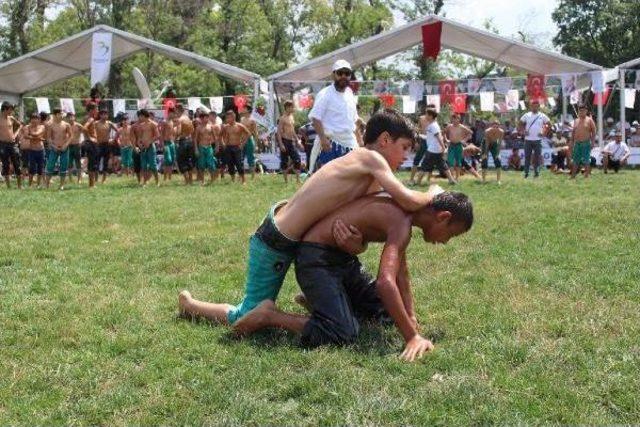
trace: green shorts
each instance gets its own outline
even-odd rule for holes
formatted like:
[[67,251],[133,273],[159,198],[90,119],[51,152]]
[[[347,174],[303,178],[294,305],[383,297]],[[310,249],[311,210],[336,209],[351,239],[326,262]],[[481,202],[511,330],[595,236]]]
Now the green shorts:
[[208,170],[212,172],[216,170],[217,167],[216,160],[213,153],[213,146],[198,146],[198,152],[199,154],[197,160],[197,169],[201,171]]
[[577,141],[573,147],[572,158],[574,164],[578,167],[581,163],[586,166],[590,165],[591,157],[591,142],[588,140],[584,141]]
[[147,149],[141,150],[140,154],[141,164],[141,169],[144,171],[150,171],[157,172],[156,153],[156,149],[155,144],[151,144]]
[[176,159],[176,147],[174,141],[164,141],[163,164],[166,168],[167,167],[173,166]]
[[275,302],[289,267],[295,256],[298,242],[291,239],[281,233],[275,224],[274,217],[276,210],[287,202],[285,201],[272,206],[269,212],[258,229],[250,239],[245,288],[245,294],[242,302],[227,313],[228,323],[232,324],[267,298]]
[[255,142],[253,136],[250,136],[247,141],[244,147],[244,155],[250,169],[253,169],[255,166]]
[[463,154],[463,148],[462,143],[453,143],[449,146],[447,159],[450,167],[458,166],[462,166]]
[[46,164],[46,171],[47,175],[53,175],[55,168],[56,164],[59,160],[59,172],[58,170],[60,176],[66,176],[68,168],[69,158],[69,152],[68,148],[63,151],[58,151],[54,149],[51,149],[47,157]]
[[121,163],[122,167],[127,168],[132,168],[133,166],[133,147],[131,146],[123,146],[125,147],[121,147]]

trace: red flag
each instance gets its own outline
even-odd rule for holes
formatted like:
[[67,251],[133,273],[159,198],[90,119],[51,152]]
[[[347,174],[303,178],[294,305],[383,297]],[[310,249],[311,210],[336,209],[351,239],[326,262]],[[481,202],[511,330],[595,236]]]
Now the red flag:
[[422,28],[423,53],[423,57],[427,58],[431,58],[434,60],[436,60],[441,48],[441,42],[442,22],[438,21],[431,24],[423,25]]
[[457,91],[456,81],[452,80],[445,80],[439,82],[439,91],[441,102],[444,106],[446,104],[450,104],[454,102],[454,97]]
[[383,93],[378,96],[381,101],[381,102],[385,108],[390,108],[394,106],[396,101],[394,95],[389,93]]
[[594,94],[593,105],[606,105],[610,93],[610,89],[609,86],[605,86],[605,91],[601,93],[596,93]]
[[177,99],[175,98],[164,98],[163,101],[163,106],[165,120],[169,115],[169,109],[175,108],[177,104]]
[[463,114],[467,112],[467,104],[466,100],[467,96],[466,94],[456,94],[454,95],[453,104],[453,111],[454,113]]
[[544,89],[545,81],[545,75],[528,75],[526,84],[527,90],[527,94],[529,98],[529,101],[536,100],[540,101],[541,105],[546,99],[546,94]]
[[243,112],[248,102],[246,96],[244,95],[235,95],[233,99],[235,105],[238,111],[239,112]]
[[301,109],[311,109],[313,105],[313,101],[314,101],[311,95],[307,94],[303,94],[302,96],[301,94],[298,100],[298,103]]

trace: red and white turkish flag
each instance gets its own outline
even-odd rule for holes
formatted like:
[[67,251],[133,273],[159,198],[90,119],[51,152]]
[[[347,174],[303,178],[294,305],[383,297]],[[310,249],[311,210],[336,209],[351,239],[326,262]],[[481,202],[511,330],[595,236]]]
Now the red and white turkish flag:
[[439,92],[440,96],[441,104],[445,105],[446,104],[453,104],[454,100],[457,90],[456,82],[453,80],[445,80],[439,82]]
[[453,111],[454,113],[463,114],[467,112],[467,95],[465,94],[457,94],[455,95],[454,96],[453,107]]
[[605,88],[604,92],[600,93],[596,93],[594,94],[593,105],[597,106],[598,105],[606,105],[610,93],[610,89],[609,86],[605,86]]
[[526,88],[527,86],[527,94],[529,98],[529,101],[537,100],[543,103],[546,98],[546,94],[544,89],[545,83],[545,75],[531,75],[531,74],[527,76]]
[[427,58],[431,58],[435,61],[437,58],[441,48],[441,40],[442,24],[441,20],[431,24],[422,25],[423,54],[423,57]]

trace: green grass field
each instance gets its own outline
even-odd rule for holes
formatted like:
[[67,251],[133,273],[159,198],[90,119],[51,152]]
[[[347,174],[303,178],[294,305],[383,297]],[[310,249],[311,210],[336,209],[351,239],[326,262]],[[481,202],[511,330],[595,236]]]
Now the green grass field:
[[[280,331],[266,331],[244,340],[235,339],[224,326],[175,320],[177,293],[188,288],[196,298],[237,303],[242,295],[248,239],[272,202],[288,197],[297,187],[283,185],[279,176],[268,176],[243,188],[226,183],[204,188],[183,188],[177,179],[167,187],[141,189],[120,178],[92,191],[72,185],[66,190],[0,190],[2,204],[0,258],[0,425],[259,424],[466,424],[503,423],[622,424],[640,422],[640,172],[626,171],[617,176],[597,173],[588,181],[544,174],[539,180],[524,181],[519,174],[507,174],[501,187],[464,180],[456,189],[468,193],[475,202],[476,223],[470,232],[444,246],[430,246],[415,238],[408,252],[418,316],[423,332],[434,341],[437,349],[414,365],[397,359],[404,344],[395,329],[366,325],[356,345],[346,348],[299,349],[295,335]],[[291,301],[298,289],[291,271],[278,302],[283,309],[303,312]],[[375,244],[362,259],[375,272],[381,247]]]

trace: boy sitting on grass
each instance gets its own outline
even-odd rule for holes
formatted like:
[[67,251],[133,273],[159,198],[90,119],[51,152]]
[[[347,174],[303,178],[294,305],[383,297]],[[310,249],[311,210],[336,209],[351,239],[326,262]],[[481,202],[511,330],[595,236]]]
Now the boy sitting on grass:
[[[310,317],[279,311],[272,300],[265,301],[234,324],[234,330],[243,335],[265,327],[275,327],[289,330],[300,335],[302,345],[309,347],[331,344],[344,345],[353,343],[359,332],[358,318],[380,318],[389,313],[407,344],[400,357],[408,361],[414,360],[433,348],[432,343],[419,334],[406,259],[406,249],[411,239],[412,227],[421,228],[425,242],[446,244],[448,240],[469,230],[473,222],[472,203],[465,194],[453,192],[443,192],[436,196],[431,204],[413,213],[407,213],[390,197],[365,196],[341,208],[312,227],[305,235],[299,246],[295,261],[297,280],[305,297],[296,299],[312,313]],[[348,224],[360,231],[364,245],[370,242],[384,242],[377,279],[373,280],[363,269],[358,258],[339,249],[349,231],[343,224]]]
[[234,307],[228,304],[217,304],[194,301],[187,292],[180,293],[179,304],[181,312],[186,316],[201,315],[231,326],[264,300],[275,301],[290,264],[294,257],[301,238],[316,223],[342,206],[367,194],[384,190],[406,211],[414,212],[428,205],[439,188],[435,187],[429,192],[425,193],[407,189],[392,172],[402,164],[416,136],[414,128],[404,117],[394,110],[386,110],[373,115],[367,124],[365,146],[327,164],[306,181],[289,201],[279,202],[271,208],[267,216],[250,241],[245,296],[240,305]]

